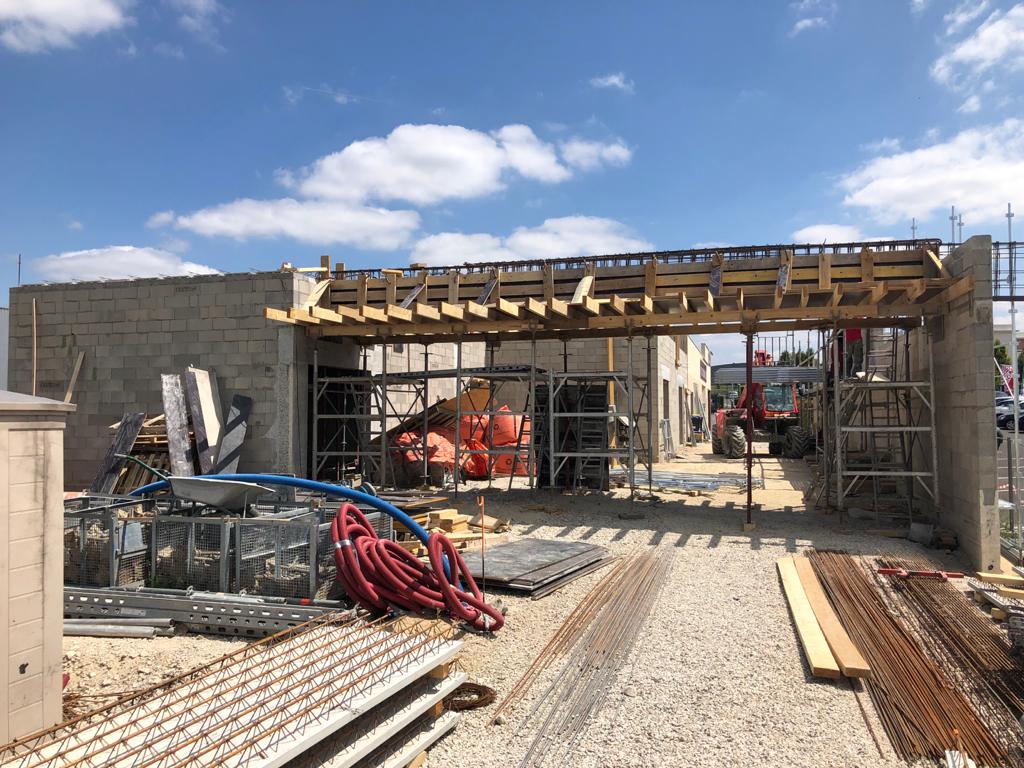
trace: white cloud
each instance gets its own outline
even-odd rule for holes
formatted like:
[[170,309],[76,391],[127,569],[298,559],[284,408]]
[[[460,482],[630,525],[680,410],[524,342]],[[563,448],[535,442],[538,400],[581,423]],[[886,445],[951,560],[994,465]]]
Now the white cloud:
[[184,50],[181,46],[162,41],[154,45],[154,51],[159,55],[165,58],[171,59],[182,60],[186,58]]
[[[273,200],[242,199],[174,217],[174,226],[208,236],[220,235],[238,238],[285,236],[312,243],[342,243],[368,248],[389,249],[403,246],[420,223],[416,211],[396,211],[370,205],[379,201],[403,201],[416,206],[432,206],[447,200],[480,198],[502,190],[512,174],[550,184],[570,179],[574,169],[589,170],[601,164],[624,165],[632,155],[625,143],[604,144],[576,140],[568,150],[562,144],[563,165],[552,144],[541,141],[527,125],[507,125],[490,134],[454,125],[399,125],[389,135],[356,141],[300,170],[278,169],[275,173],[276,182],[295,192],[295,197]],[[171,211],[153,215],[150,226],[161,226],[171,222]]]
[[623,72],[618,72],[603,76],[591,78],[589,82],[593,88],[604,89],[610,88],[617,89],[630,94],[634,93],[635,87],[633,81],[627,78]]
[[693,243],[690,247],[694,249],[730,248],[735,246],[733,243],[722,241],[705,241],[703,242],[699,242]]
[[1024,68],[1024,4],[1018,4],[1006,11],[994,11],[970,34],[937,59],[931,67],[931,75],[938,82],[956,91],[972,90],[987,73],[998,67],[1011,71]]
[[632,156],[632,151],[621,139],[611,143],[605,143],[574,138],[560,144],[561,154],[566,163],[572,167],[584,171],[596,169],[602,165],[621,166],[628,164]]
[[507,164],[523,176],[547,183],[562,182],[571,176],[571,172],[559,163],[552,145],[541,141],[527,125],[506,125],[494,133],[494,137],[500,142],[505,151]]
[[816,244],[829,243],[857,242],[864,239],[863,235],[857,227],[848,225],[832,224],[817,224],[804,227],[792,233],[794,243],[812,243]]
[[36,260],[33,265],[35,271],[45,279],[63,282],[82,280],[117,279],[147,277],[219,274],[218,270],[205,265],[182,260],[178,255],[158,248],[120,245],[50,255]]
[[217,0],[166,0],[170,6],[179,12],[178,21],[180,26],[198,40],[219,49],[223,49],[219,42],[218,21],[228,18],[227,13]]
[[323,96],[340,105],[345,105],[357,101],[355,97],[341,90],[326,84],[316,87],[301,85],[288,85],[282,86],[282,91],[286,101],[293,106],[299,103],[307,92]]
[[967,219],[978,224],[1001,221],[1007,200],[1012,200],[1020,194],[1020,180],[1024,175],[1024,120],[1008,119],[1002,123],[965,130],[947,140],[885,157],[874,158],[840,179],[840,186],[846,193],[844,205],[867,210],[879,222],[889,224],[905,221],[913,217],[923,220],[933,213],[955,204]]
[[927,7],[930,1],[931,0],[910,0],[911,10],[914,14],[921,14]]
[[71,220],[68,224],[68,229],[75,231],[80,231],[84,229],[84,226],[82,222],[78,220]]
[[570,216],[548,219],[536,227],[519,227],[506,239],[484,234],[443,233],[426,237],[415,243],[410,256],[411,262],[439,266],[473,262],[547,259],[651,251],[654,245],[637,236],[621,222],[606,218],[583,216]]
[[313,244],[342,244],[369,249],[392,250],[406,245],[419,224],[419,215],[414,211],[398,211],[365,206],[343,201],[298,200],[286,198],[273,200],[241,199],[175,217],[175,227],[206,236],[225,236],[237,239],[286,237]]
[[981,107],[981,98],[976,94],[972,94],[958,107],[957,112],[964,114],[972,114],[978,112]]
[[159,228],[167,226],[173,222],[175,215],[174,210],[168,210],[164,211],[158,212],[150,216],[146,223],[147,228]]
[[0,4],[0,44],[18,53],[37,53],[59,48],[72,48],[77,38],[93,36],[125,26],[130,20],[126,13],[127,0],[3,0]]
[[946,25],[945,36],[952,36],[957,34],[987,11],[990,6],[988,0],[962,0],[955,8],[943,16],[943,20]]
[[823,28],[828,26],[828,21],[823,17],[809,17],[800,19],[795,22],[790,32],[790,37],[795,37],[805,31],[817,28]]
[[899,151],[901,147],[901,143],[898,138],[885,137],[881,139],[861,145],[862,150],[875,154],[884,154]]

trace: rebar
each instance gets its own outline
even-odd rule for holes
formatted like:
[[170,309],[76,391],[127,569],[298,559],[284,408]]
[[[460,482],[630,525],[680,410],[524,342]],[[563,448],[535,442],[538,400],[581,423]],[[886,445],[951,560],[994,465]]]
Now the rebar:
[[809,553],[815,572],[847,631],[870,664],[872,672],[865,685],[895,752],[906,761],[920,758],[941,759],[947,749],[959,749],[966,752],[982,766],[1013,766],[1007,751],[982,720],[966,697],[925,653],[911,632],[887,607],[880,592],[863,566],[846,553],[818,551]]

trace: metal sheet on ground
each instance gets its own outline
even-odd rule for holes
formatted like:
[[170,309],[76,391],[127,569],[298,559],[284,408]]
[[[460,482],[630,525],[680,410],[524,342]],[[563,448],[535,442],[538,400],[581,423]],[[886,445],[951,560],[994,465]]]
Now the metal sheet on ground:
[[[526,538],[489,548],[485,552],[486,584],[531,591],[577,569],[581,568],[607,555],[607,551],[602,547],[584,542]],[[479,580],[483,578],[480,553],[476,551],[464,555],[466,565],[474,577]]]

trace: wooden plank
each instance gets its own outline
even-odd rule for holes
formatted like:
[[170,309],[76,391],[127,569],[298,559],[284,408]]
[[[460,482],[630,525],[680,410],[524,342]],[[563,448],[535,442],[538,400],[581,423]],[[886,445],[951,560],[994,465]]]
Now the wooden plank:
[[1014,598],[1019,600],[1024,599],[1024,589],[1018,589],[1002,586],[998,586],[997,591],[1000,596]]
[[303,308],[307,310],[318,305],[324,294],[330,289],[332,282],[330,279],[325,279],[318,282],[311,292],[303,302]]
[[419,318],[429,320],[440,321],[441,315],[438,309],[428,304],[422,303],[416,303],[414,306],[416,316]]
[[532,297],[527,297],[525,304],[525,308],[527,312],[541,318],[547,317],[547,304]]
[[360,306],[360,311],[363,317],[367,320],[378,323],[387,324],[388,322],[388,317],[386,311],[367,305]]
[[126,413],[122,419],[112,442],[89,489],[89,494],[107,495],[113,492],[122,469],[126,460],[117,455],[128,455],[142,427],[145,413]]
[[932,266],[940,277],[949,278],[951,275],[936,254],[929,249],[924,249],[924,257],[927,263]]
[[440,314],[445,317],[455,320],[460,321],[464,320],[464,311],[462,307],[451,303],[442,301],[440,304]]
[[849,636],[835,612],[814,572],[811,561],[805,557],[794,557],[793,561],[805,594],[831,651],[843,674],[848,677],[864,678],[870,676],[870,666]]
[[463,304],[463,307],[468,315],[483,319],[488,319],[489,315],[488,308],[475,301],[468,301]]
[[831,270],[832,264],[832,258],[831,254],[823,252],[818,255],[818,285],[819,289],[825,290],[830,288],[832,284],[832,274]]
[[296,325],[304,325],[300,321],[290,317],[288,311],[267,307],[265,307],[263,311],[264,316],[266,319]]
[[208,474],[214,470],[222,432],[223,421],[219,391],[215,375],[211,372],[201,369],[188,367],[185,374],[185,382],[186,396],[190,411],[201,473]]
[[513,318],[518,318],[520,315],[520,307],[519,305],[505,299],[498,297],[495,300],[495,306],[498,311],[503,314]]
[[1015,588],[1024,588],[1024,577],[1004,574],[977,572],[976,575],[977,579],[984,582]]
[[861,281],[866,282],[872,282],[874,279],[874,252],[866,247],[862,249],[860,256],[861,264]]
[[712,257],[711,268],[708,284],[708,289],[710,296],[717,298],[721,292],[722,284],[723,260],[721,254],[716,254]]
[[556,314],[564,318],[568,318],[569,314],[569,310],[568,303],[559,299],[553,297],[548,300],[548,307],[552,314]]
[[293,307],[288,309],[288,318],[299,321],[305,324],[316,325],[320,324],[321,320],[313,315],[309,311],[299,308]]
[[180,374],[161,374],[162,401],[166,420],[166,431],[171,471],[174,476],[187,477],[194,474],[194,456],[188,426],[188,413]]
[[571,304],[582,304],[584,297],[592,296],[594,281],[594,275],[585,275],[577,284],[572,297]]
[[792,557],[786,557],[777,561],[777,566],[788,603],[808,664],[814,677],[840,678],[840,669],[823,633],[802,585]]
[[224,432],[219,449],[215,470],[217,474],[232,474],[237,472],[242,447],[245,437],[253,400],[247,396],[236,394],[232,398],[227,420],[224,425]]
[[73,396],[74,390],[78,379],[85,354],[85,350],[80,350],[76,358],[76,362],[73,369],[65,394],[63,402],[70,403]]
[[413,311],[402,307],[396,304],[388,304],[386,308],[387,316],[389,321],[404,322],[413,322]]
[[[447,304],[454,306],[459,304],[460,273],[456,270],[452,270],[447,273],[447,287],[448,293]],[[442,313],[444,312],[442,307]]]
[[318,319],[338,324],[343,324],[347,322],[358,323],[365,323],[366,320],[359,311],[340,305],[336,305],[334,310],[324,308],[318,306],[310,308],[310,313]]

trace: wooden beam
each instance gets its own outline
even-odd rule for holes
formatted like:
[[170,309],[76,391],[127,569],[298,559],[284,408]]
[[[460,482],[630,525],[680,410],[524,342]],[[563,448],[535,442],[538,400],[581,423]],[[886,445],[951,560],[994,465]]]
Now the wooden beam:
[[371,321],[383,324],[388,324],[388,317],[386,312],[374,307],[365,304],[360,310],[365,319]]
[[386,308],[387,316],[389,320],[401,322],[412,322],[413,318],[413,314],[412,310],[404,308],[398,305],[392,304],[388,304]]
[[797,556],[793,560],[802,587],[820,628],[841,671],[847,677],[863,678],[870,676],[870,666],[847,633],[831,605],[813,569],[812,563],[807,557]]
[[723,257],[717,253],[712,256],[711,263],[711,269],[709,277],[708,288],[709,294],[713,297],[717,297],[720,295],[723,282]]
[[927,311],[936,311],[940,310],[943,304],[953,301],[973,291],[975,283],[974,275],[970,274],[961,278],[938,294],[927,301],[924,305]]
[[555,297],[553,274],[553,269],[551,265],[546,264],[542,266],[542,276],[544,291],[544,301],[548,302]]
[[809,667],[813,676],[836,679],[840,677],[840,669],[824,635],[802,585],[794,563],[794,558],[786,557],[777,561],[777,566],[796,629]]
[[314,287],[303,303],[303,308],[307,310],[312,307],[318,305],[322,297],[330,288],[333,281],[329,279],[325,279],[318,282]]
[[548,308],[552,314],[556,314],[564,318],[568,318],[569,314],[569,308],[568,303],[552,296],[548,301]]
[[908,303],[915,303],[918,298],[927,290],[927,285],[924,278],[912,281],[912,285],[908,287],[905,293],[905,298]]
[[646,262],[644,270],[644,293],[648,296],[653,296],[657,294],[658,290],[657,282],[658,274],[658,261],[652,258]]
[[860,278],[862,282],[870,282],[874,281],[874,252],[865,246],[860,253],[861,269],[861,274]]
[[496,297],[495,302],[496,309],[501,313],[514,318],[520,318],[520,305],[514,303],[500,297]]
[[637,305],[641,308],[643,313],[648,314],[652,314],[654,311],[654,302],[652,297],[650,294],[646,294],[639,298]]
[[934,267],[937,273],[940,277],[949,278],[951,275],[936,254],[929,249],[924,249],[924,261]]
[[417,318],[428,320],[440,321],[441,315],[438,309],[426,303],[419,302],[413,305]]
[[455,320],[460,321],[464,320],[464,311],[462,307],[456,304],[448,302],[440,302],[440,314],[445,317]]
[[292,307],[288,309],[287,313],[289,318],[300,321],[307,324],[316,325],[320,324],[321,320],[313,315],[309,311],[299,308]]
[[460,273],[456,270],[450,270],[447,275],[448,279],[448,304],[454,306],[460,304],[459,295]]
[[75,387],[78,379],[85,354],[85,350],[79,350],[76,360],[65,394],[63,403],[71,403]]
[[365,273],[358,275],[356,294],[356,303],[357,307],[362,308],[367,303],[368,293],[368,277]]
[[331,275],[331,259],[330,255],[321,255],[320,260],[320,266],[324,279],[329,280]]
[[268,307],[265,307],[263,311],[264,317],[269,320],[288,323],[294,325],[304,325],[301,322],[290,317],[287,311]]
[[572,298],[570,304],[582,304],[583,298],[592,296],[594,281],[594,275],[585,275],[577,284]]
[[479,318],[486,319],[490,316],[487,307],[475,301],[467,301],[462,305],[467,314]]
[[677,299],[679,306],[679,311],[681,314],[685,314],[689,312],[690,308],[688,299],[685,293],[679,293]]
[[832,290],[827,303],[827,307],[838,307],[841,301],[843,294],[843,286],[839,283],[832,284]]
[[859,305],[877,305],[882,301],[888,292],[889,288],[887,283],[883,282],[871,287],[859,303]]
[[832,284],[831,269],[832,257],[830,253],[822,252],[818,254],[818,285],[819,289],[826,290],[830,288]]
[[532,297],[527,297],[525,303],[525,308],[527,312],[541,318],[547,318],[547,305],[543,302]]
[[600,303],[596,300],[589,296],[584,295],[579,302],[572,302],[570,306],[577,307],[587,314],[594,316],[600,315]]
[[1024,588],[1024,577],[1013,575],[981,572],[977,572],[975,577],[979,580],[988,583],[1015,588]]
[[742,310],[744,309],[744,294],[742,288],[737,288],[735,291],[735,300],[737,309]]
[[366,320],[361,313],[346,306],[337,304],[333,310],[324,308],[317,306],[310,309],[311,314],[319,319],[333,322],[341,324],[347,321],[358,323],[365,323]]
[[393,270],[382,270],[385,281],[385,303],[388,305],[397,305],[397,276]]
[[808,287],[802,286],[800,293],[800,303],[799,305],[801,309],[806,309],[808,306],[810,293]]

